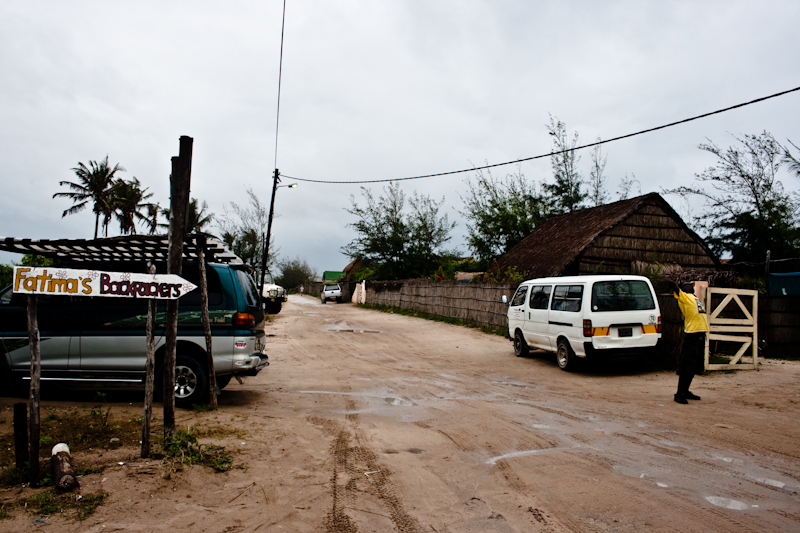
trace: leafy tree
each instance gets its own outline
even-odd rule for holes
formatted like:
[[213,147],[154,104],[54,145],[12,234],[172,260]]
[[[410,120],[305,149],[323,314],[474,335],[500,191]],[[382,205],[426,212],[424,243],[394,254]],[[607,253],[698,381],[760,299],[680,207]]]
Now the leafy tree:
[[95,214],[95,225],[94,238],[97,239],[101,215],[103,219],[103,234],[107,235],[108,225],[115,210],[113,200],[114,196],[115,174],[126,170],[118,164],[110,168],[107,155],[101,162],[89,161],[89,167],[79,162],[77,167],[71,169],[78,178],[77,182],[63,181],[59,182],[59,186],[68,186],[71,191],[55,193],[52,198],[61,197],[68,198],[73,201],[73,206],[63,212],[62,217],[83,211],[91,202],[92,210]]
[[409,200],[410,212],[405,211],[406,196],[394,181],[384,191],[385,195],[375,199],[369,189],[361,188],[366,204],[363,208],[357,204],[355,198],[351,195],[351,207],[344,210],[358,218],[357,222],[347,225],[354,229],[357,235],[349,245],[341,249],[342,253],[354,259],[361,258],[374,268],[375,276],[384,279],[424,278],[437,270],[436,258],[441,246],[450,239],[449,233],[456,224],[448,222],[447,214],[439,217],[439,211],[444,202],[444,197],[439,203],[424,195],[414,194]]
[[584,207],[583,203],[588,196],[583,190],[583,179],[576,166],[580,158],[574,150],[579,144],[579,134],[575,132],[568,134],[565,123],[550,115],[550,124],[546,125],[549,133],[552,137],[553,146],[551,160],[555,183],[551,184],[547,183],[543,185],[544,189],[550,196],[551,209],[554,214],[559,214],[576,211]]
[[466,182],[468,189],[467,194],[461,197],[465,207],[460,213],[467,221],[467,243],[474,256],[487,268],[491,260],[505,253],[529,234],[550,215],[548,203],[537,190],[535,183],[528,182],[518,166],[517,173],[508,174],[503,178],[496,178],[488,171],[477,170],[474,179],[468,178]]
[[706,211],[697,218],[698,227],[707,234],[707,241],[716,255],[731,254],[734,262],[764,262],[767,250],[771,250],[773,258],[796,256],[800,250],[800,230],[797,226],[799,205],[784,189],[777,177],[784,150],[768,132],[757,135],[734,136],[738,144],[723,150],[712,142],[701,144],[699,148],[714,155],[717,159],[716,165],[696,175],[699,184],[692,187],[681,187],[664,192],[684,196],[699,196],[705,200]]
[[278,267],[280,274],[276,279],[276,283],[288,289],[296,287],[300,285],[314,280],[316,273],[312,267],[303,259],[298,256],[294,258],[278,261]]
[[630,178],[626,172],[625,176],[620,182],[618,193],[618,200],[624,200],[629,198],[632,189],[634,184],[636,184],[638,190],[638,194],[641,195],[641,186],[640,182],[636,179],[635,174],[631,173]]
[[[246,205],[241,205],[230,201],[230,209],[225,208],[222,216],[218,218],[216,225],[220,230],[223,242],[244,261],[254,265],[260,265],[269,216],[268,207],[262,203],[251,187],[246,190],[248,201]],[[273,264],[276,258],[277,252],[273,240],[270,244],[268,267]]]
[[142,209],[148,206],[144,201],[153,196],[153,193],[147,193],[147,188],[143,189],[138,179],[134,177],[131,181],[117,179],[113,186],[113,191],[112,206],[114,209],[114,214],[120,225],[120,231],[123,235],[136,233],[135,223],[135,219],[147,222],[147,215],[142,213]]
[[[788,166],[790,171],[794,174],[796,178],[800,179],[800,160],[793,156],[787,147],[783,147],[783,157],[782,161]],[[796,149],[800,150],[800,148],[791,141],[788,142]]]
[[607,161],[607,156],[603,156],[600,145],[594,146],[590,155],[591,159],[590,178],[588,184],[588,198],[591,204],[596,207],[604,204],[608,202],[608,195],[606,191],[606,178],[604,174]]

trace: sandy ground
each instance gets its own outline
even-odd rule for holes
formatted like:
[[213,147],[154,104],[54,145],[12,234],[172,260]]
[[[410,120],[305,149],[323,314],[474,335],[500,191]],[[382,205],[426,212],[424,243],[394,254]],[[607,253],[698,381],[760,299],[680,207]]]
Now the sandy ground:
[[[83,477],[81,491],[107,490],[112,497],[82,524],[51,516],[42,524],[22,512],[0,523],[2,531],[73,531],[444,532],[743,531],[799,531],[800,523],[800,363],[766,361],[759,370],[698,376],[692,389],[704,399],[683,406],[672,402],[677,376],[617,362],[574,373],[561,372],[550,354],[515,359],[510,341],[465,328],[362,309],[346,304],[321,304],[317,298],[293,296],[269,328],[271,367],[241,385],[233,381],[223,392],[217,413],[179,412],[180,426],[230,425],[237,435],[205,440],[225,446],[242,468],[221,474],[198,466],[167,474],[162,466],[136,458],[135,442],[107,455],[104,472]],[[126,400],[112,409],[142,409]],[[49,399],[44,406],[66,403]]]

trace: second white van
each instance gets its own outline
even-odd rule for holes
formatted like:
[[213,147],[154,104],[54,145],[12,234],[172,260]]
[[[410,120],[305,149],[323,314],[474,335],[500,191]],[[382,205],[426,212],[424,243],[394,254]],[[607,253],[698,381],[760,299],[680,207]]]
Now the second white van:
[[509,336],[513,339],[515,356],[526,356],[531,348],[556,352],[557,363],[563,370],[571,370],[584,358],[602,354],[639,354],[653,351],[661,335],[661,314],[653,287],[647,277],[626,275],[596,275],[531,279],[521,283],[508,305],[508,318]]

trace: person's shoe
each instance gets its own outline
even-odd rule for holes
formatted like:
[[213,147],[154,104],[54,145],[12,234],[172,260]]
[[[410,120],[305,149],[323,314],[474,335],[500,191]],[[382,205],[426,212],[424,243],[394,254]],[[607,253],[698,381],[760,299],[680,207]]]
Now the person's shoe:
[[674,401],[681,404],[688,404],[688,401],[683,397],[676,394],[674,397]]
[[684,395],[684,398],[690,400],[701,400],[701,397],[694,394],[690,392],[686,392]]

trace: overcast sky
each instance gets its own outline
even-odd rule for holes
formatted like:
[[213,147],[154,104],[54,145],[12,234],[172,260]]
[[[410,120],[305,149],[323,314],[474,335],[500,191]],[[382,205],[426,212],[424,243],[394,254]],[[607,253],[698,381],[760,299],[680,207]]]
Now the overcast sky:
[[[800,86],[800,1],[615,2],[443,1],[287,1],[277,165],[283,174],[300,178],[341,181],[399,178],[514,160],[550,152],[548,113],[558,117],[586,143],[650,128]],[[137,177],[164,206],[168,203],[170,158],[177,155],[180,135],[194,137],[192,196],[208,202],[211,211],[220,215],[231,201],[244,202],[246,188],[252,187],[268,205],[275,159],[275,134],[282,2],[104,2],[0,2],[0,236],[32,238],[92,238],[94,229],[92,210],[62,218],[71,201],[51,198],[61,180],[73,181],[76,163],[105,158],[128,169],[121,177]],[[771,132],[779,142],[800,144],[800,96],[798,92],[727,113],[604,146],[609,189],[614,200],[622,177],[635,174],[644,193],[693,183],[695,174],[714,163],[714,157],[696,148],[708,138],[723,147],[734,143],[733,135]],[[318,270],[340,270],[350,261],[339,250],[351,241],[350,195],[362,201],[359,186],[301,183],[297,189],[278,189],[273,233],[282,257],[301,257]],[[459,212],[468,174],[403,182],[403,190],[445,199],[445,211],[458,225],[448,246],[465,252],[465,223]],[[532,181],[553,180],[548,158],[522,164],[521,171]],[[785,188],[798,191],[800,182],[784,173]],[[583,151],[579,166],[588,177],[589,151]],[[666,198],[683,215],[688,208],[674,197]],[[19,255],[1,253],[0,262],[18,261]],[[511,165],[494,170],[497,175],[517,170]],[[114,221],[109,235],[120,234]],[[370,185],[376,195],[384,185]]]

